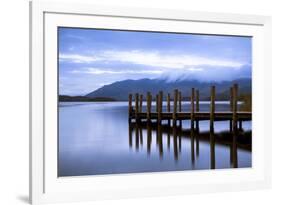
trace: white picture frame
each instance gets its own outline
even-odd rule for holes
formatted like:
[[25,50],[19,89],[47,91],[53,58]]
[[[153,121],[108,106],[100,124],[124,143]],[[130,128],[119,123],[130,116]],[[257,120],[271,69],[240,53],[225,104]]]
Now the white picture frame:
[[[271,17],[248,15],[228,14],[155,9],[146,9],[100,6],[88,4],[72,3],[58,3],[43,1],[35,1],[30,3],[30,127],[30,203],[39,204],[54,202],[66,202],[134,197],[170,195],[224,191],[244,190],[270,187],[271,181],[271,113],[270,109],[271,105]],[[198,33],[253,36],[253,165],[250,169],[237,169],[176,172],[113,175],[57,178],[57,146],[56,142],[57,126],[57,98],[57,51],[57,38],[55,30],[59,26],[113,28],[117,29],[163,31]]]

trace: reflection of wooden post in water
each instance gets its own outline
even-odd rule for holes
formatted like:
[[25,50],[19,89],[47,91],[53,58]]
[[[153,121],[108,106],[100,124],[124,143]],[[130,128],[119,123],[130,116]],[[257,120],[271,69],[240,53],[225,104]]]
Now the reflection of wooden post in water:
[[131,117],[132,113],[132,94],[129,94],[128,105],[129,120],[130,123],[131,121],[131,119],[132,115]]
[[135,134],[136,140],[135,138],[136,142],[135,140],[135,145],[137,152],[139,149],[139,132],[138,123],[136,123],[135,126]]
[[158,112],[158,124],[161,124],[162,111],[163,103],[163,91],[161,91],[159,92],[158,101],[158,107],[159,105]]
[[194,127],[191,127],[191,134],[190,132],[191,136],[191,156],[192,164],[194,164],[195,160],[195,156],[194,147],[195,143],[194,142]]
[[176,126],[177,114],[177,103],[178,95],[178,91],[176,88],[174,91],[174,96],[173,111],[173,126]]
[[[230,110],[232,113],[233,109],[233,87],[231,87],[230,90]],[[234,131],[232,129],[232,120],[230,120],[230,132]]]
[[157,129],[158,134],[159,148],[159,155],[162,160],[163,157],[163,146],[162,135],[162,131],[161,126],[162,125],[158,124]]
[[212,86],[211,88],[211,92],[210,113],[210,153],[211,169],[215,169],[215,145],[214,128],[214,122],[215,104],[215,86]]
[[182,135],[181,134],[182,130],[181,129],[178,135],[179,143],[179,153],[181,153],[182,141]]
[[[199,156],[199,120],[196,120],[196,155]],[[196,106],[195,110],[196,108],[196,113],[200,112],[199,111],[199,90],[196,90]]]
[[[180,113],[182,110],[182,96],[180,91],[178,93],[178,97],[179,109],[178,109]],[[179,123],[181,129],[182,127],[182,120],[179,120],[180,125]]]
[[130,123],[128,127],[129,131],[129,147],[132,148],[132,134],[133,128],[131,124]]
[[238,131],[237,128],[237,101],[238,89],[238,85],[236,84],[234,84],[233,89],[233,115],[232,119],[233,123],[232,130],[233,128],[233,138],[232,149],[233,155],[232,153],[233,161],[233,167],[236,168],[238,167],[237,156],[237,142],[236,144]]
[[170,149],[170,132],[168,132],[167,135],[167,145],[169,151]]
[[236,135],[233,135],[232,147],[231,152],[232,150],[232,158],[231,163],[232,161],[232,166],[233,168],[237,168],[238,167],[238,163],[237,148],[237,139]]
[[139,112],[142,113],[142,105],[143,99],[143,95],[141,93],[140,97],[140,101]]
[[240,130],[244,129],[242,127],[242,120],[239,120],[239,130]]
[[143,145],[143,138],[142,127],[140,125],[139,129],[140,135],[140,144]]
[[177,162],[178,159],[178,151],[177,138],[177,134],[176,125],[174,125],[173,128],[173,145],[174,153],[174,157]]
[[139,107],[139,96],[137,92],[135,95],[135,115],[136,123],[138,121],[138,117]]
[[[167,99],[167,112],[170,112],[171,111],[170,106],[170,95],[168,92]],[[170,127],[170,119],[168,119],[168,124]]]
[[147,153],[150,154],[151,150],[152,135],[152,131],[151,126],[148,122],[147,124]]
[[147,92],[147,98],[146,96],[147,104],[147,121],[150,122],[150,117],[151,113],[150,115],[151,111],[151,96],[150,92]]
[[211,169],[215,169],[215,142],[214,129],[211,129],[210,132],[210,155],[211,165]]

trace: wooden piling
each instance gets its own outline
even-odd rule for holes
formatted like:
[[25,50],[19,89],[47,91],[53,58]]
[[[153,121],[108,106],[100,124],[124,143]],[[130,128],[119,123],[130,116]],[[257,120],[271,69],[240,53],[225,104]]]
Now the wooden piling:
[[193,87],[191,90],[191,99],[190,97],[191,103],[191,128],[193,131],[194,127],[194,114],[195,108],[194,104],[195,94],[195,90]]
[[151,96],[150,92],[147,92],[147,98],[146,96],[147,104],[147,120],[150,121],[151,111]]
[[159,99],[158,98],[158,94],[156,94],[156,100],[155,98],[156,106],[156,111],[158,114],[159,103],[158,105]]
[[178,95],[178,91],[176,88],[174,91],[174,96],[173,111],[173,124],[176,125],[177,115],[177,103]]
[[181,112],[182,110],[182,96],[180,90],[178,93],[178,99],[179,107],[178,111]]
[[131,113],[132,109],[132,94],[129,94],[128,106],[128,110],[129,114]]
[[211,90],[210,103],[210,131],[211,133],[214,129],[214,121],[215,105],[215,86],[211,86]]
[[[171,110],[170,107],[170,95],[168,92],[167,99],[167,111],[169,114]],[[168,124],[170,127],[170,119],[168,119]]]
[[159,105],[158,112],[158,123],[161,124],[162,109],[163,105],[163,91],[160,91],[158,97],[158,107]]
[[140,114],[142,111],[142,107],[143,95],[141,93],[140,98],[140,102],[139,105],[140,103],[139,109]]
[[135,117],[136,121],[138,121],[138,117],[139,107],[139,95],[137,92],[135,95]]
[[170,112],[171,111],[170,106],[170,94],[168,92],[167,99],[167,112]]
[[232,103],[233,101],[232,112],[232,122],[233,120],[232,127],[233,131],[236,132],[237,130],[237,99],[238,89],[238,85],[236,84],[234,84],[232,92],[233,94],[233,99]]
[[[182,96],[180,90],[178,93],[178,99],[179,107],[178,111],[181,112],[182,110]],[[182,120],[179,120],[179,126],[182,127]]]
[[128,103],[128,108],[129,122],[131,122],[131,119],[132,115],[131,117],[132,113],[132,94],[129,94]]

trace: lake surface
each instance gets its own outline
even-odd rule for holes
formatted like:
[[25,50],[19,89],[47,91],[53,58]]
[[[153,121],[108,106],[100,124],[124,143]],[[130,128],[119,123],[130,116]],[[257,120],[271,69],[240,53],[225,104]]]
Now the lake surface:
[[[209,138],[205,139],[199,137],[195,139],[189,136],[174,135],[160,127],[156,128],[137,126],[129,126],[128,119],[128,107],[127,102],[64,102],[59,104],[59,150],[58,154],[59,164],[59,176],[75,176],[105,174],[130,173],[165,171],[196,170],[215,168],[229,168],[233,167],[233,162],[231,156],[231,146],[215,142],[215,144],[209,141]],[[237,163],[238,167],[251,167],[252,161],[251,150],[237,148]],[[215,122],[215,133],[229,130],[229,121]],[[229,110],[229,106],[228,102],[216,102],[216,110]],[[200,132],[204,132],[209,131],[209,121],[200,121]],[[200,111],[209,111],[209,102],[200,102]],[[243,130],[251,130],[251,122],[243,122]],[[183,121],[182,128],[186,129],[190,128],[190,121]],[[190,109],[190,104],[186,102],[182,106],[182,110],[186,111]],[[152,108],[155,110],[155,103]],[[164,126],[167,123],[163,121]]]

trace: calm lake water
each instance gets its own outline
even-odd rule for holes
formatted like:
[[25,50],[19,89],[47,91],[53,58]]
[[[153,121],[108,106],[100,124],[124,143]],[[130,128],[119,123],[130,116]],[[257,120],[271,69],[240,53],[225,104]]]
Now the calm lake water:
[[[212,165],[216,168],[231,168],[231,146],[217,143],[212,148],[211,144],[208,140],[199,138],[196,140],[194,149],[194,140],[188,136],[174,137],[169,132],[161,131],[160,139],[156,128],[150,130],[145,127],[129,127],[127,102],[65,102],[59,104],[59,176],[75,176],[105,174],[130,173],[164,171],[170,171],[210,169]],[[252,160],[250,151],[237,148],[238,167],[251,167]],[[215,133],[225,131],[229,129],[229,121],[223,121],[219,122],[215,122]],[[228,102],[216,102],[216,110],[229,110],[229,106]],[[200,121],[200,132],[209,131],[209,121]],[[209,111],[209,102],[200,102],[200,111]],[[243,130],[251,130],[251,122],[243,122]],[[190,126],[190,121],[183,121],[183,129],[188,129]],[[189,110],[189,103],[183,103],[182,110]],[[154,105],[152,109],[156,109]]]

